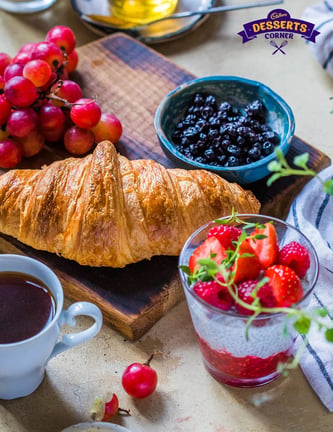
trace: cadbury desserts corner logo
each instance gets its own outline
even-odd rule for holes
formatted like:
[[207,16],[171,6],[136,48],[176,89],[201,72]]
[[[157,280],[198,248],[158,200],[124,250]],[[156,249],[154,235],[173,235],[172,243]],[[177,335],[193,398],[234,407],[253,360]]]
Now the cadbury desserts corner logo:
[[[273,9],[265,18],[249,22],[243,25],[243,30],[238,33],[242,38],[242,42],[246,43],[255,39],[260,35],[264,34],[265,39],[269,40],[271,45],[275,48],[272,54],[276,54],[278,52],[285,53],[282,48],[286,46],[289,40],[294,38],[294,35],[299,35],[307,41],[315,43],[315,37],[321,33],[314,29],[315,24],[303,20],[291,17],[288,11],[281,9]],[[279,45],[275,42],[275,38],[283,42]]]

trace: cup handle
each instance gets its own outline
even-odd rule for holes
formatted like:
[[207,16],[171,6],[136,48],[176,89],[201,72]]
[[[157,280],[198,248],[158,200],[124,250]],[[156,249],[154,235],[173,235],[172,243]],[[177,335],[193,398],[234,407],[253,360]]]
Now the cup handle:
[[71,305],[67,310],[62,310],[59,321],[60,326],[66,324],[72,327],[76,326],[76,321],[75,317],[82,315],[88,316],[94,319],[95,322],[87,329],[77,333],[63,335],[60,341],[55,346],[49,358],[51,358],[70,348],[83,343],[94,337],[100,330],[102,326],[103,320],[102,314],[99,308],[94,304],[87,302],[78,302]]

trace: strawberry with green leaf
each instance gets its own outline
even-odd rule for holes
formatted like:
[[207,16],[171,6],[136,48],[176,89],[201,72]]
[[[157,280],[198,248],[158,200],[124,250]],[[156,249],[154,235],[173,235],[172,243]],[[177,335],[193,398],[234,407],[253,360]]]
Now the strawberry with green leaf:
[[209,258],[218,264],[220,264],[225,259],[227,255],[225,249],[216,237],[213,236],[208,238],[199,246],[195,250],[191,256],[189,260],[189,268],[192,274],[200,265],[198,262],[201,259],[205,259]]

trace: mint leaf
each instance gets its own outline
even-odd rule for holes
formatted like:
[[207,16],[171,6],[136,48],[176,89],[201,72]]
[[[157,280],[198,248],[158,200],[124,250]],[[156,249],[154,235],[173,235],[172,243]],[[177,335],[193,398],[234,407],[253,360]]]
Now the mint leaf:
[[327,329],[325,332],[325,336],[327,341],[332,342],[333,342],[333,328],[329,328],[331,329]]
[[299,334],[308,334],[311,324],[311,320],[309,317],[301,316],[295,321],[293,325],[296,330]]
[[307,164],[309,160],[309,153],[305,152],[307,153],[300,154],[302,155],[295,156],[293,162],[295,166],[305,169],[307,169]]
[[182,270],[186,275],[191,275],[191,272],[188,266],[179,265],[178,268]]
[[277,161],[271,161],[268,165],[268,170],[274,172],[280,171],[282,167],[281,168],[281,164]]
[[277,174],[273,174],[267,181],[267,185],[270,186],[272,185],[272,183],[279,179],[281,176],[281,174],[279,173],[275,173]]
[[328,195],[333,195],[333,180],[331,179],[326,181],[325,182],[323,188],[325,193],[330,194]]

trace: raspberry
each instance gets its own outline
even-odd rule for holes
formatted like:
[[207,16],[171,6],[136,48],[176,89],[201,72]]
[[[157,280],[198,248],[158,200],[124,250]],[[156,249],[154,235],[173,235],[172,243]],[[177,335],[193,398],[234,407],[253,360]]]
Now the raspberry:
[[293,241],[283,246],[279,253],[278,259],[278,263],[292,268],[299,277],[302,278],[304,277],[307,271],[310,266],[310,259],[309,254],[306,248],[297,242]]
[[[239,284],[237,289],[238,297],[244,302],[250,305],[253,303],[254,299],[251,294],[256,287],[259,281],[257,280],[248,280]],[[271,308],[276,306],[276,301],[272,289],[269,284],[264,284],[259,290],[257,294],[258,297],[262,306]],[[251,315],[255,312],[244,307],[237,303],[234,304],[238,313],[246,315]]]
[[218,225],[211,228],[208,233],[208,237],[209,237],[213,236],[217,238],[225,249],[235,249],[233,243],[233,241],[237,241],[242,231],[238,228],[233,226],[225,225]]
[[193,289],[196,294],[202,299],[208,303],[218,308],[226,311],[231,309],[233,303],[233,299],[226,287],[222,287],[220,284],[215,281],[210,281],[206,282],[198,282],[194,285]]

